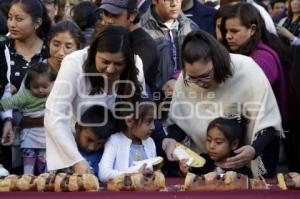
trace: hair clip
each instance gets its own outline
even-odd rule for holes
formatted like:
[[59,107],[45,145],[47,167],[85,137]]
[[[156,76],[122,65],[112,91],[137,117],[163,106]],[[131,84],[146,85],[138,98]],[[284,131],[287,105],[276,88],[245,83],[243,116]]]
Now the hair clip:
[[233,114],[229,115],[229,118],[234,119],[240,124],[242,123],[242,118],[240,114],[236,113],[237,114]]

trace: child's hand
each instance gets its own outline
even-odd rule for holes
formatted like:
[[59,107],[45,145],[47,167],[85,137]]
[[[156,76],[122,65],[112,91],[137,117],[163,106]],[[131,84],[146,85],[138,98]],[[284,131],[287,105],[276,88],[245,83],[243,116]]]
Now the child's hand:
[[179,163],[179,167],[182,173],[185,175],[188,173],[189,167],[187,164],[188,159],[182,159],[184,160],[180,160]]
[[149,168],[147,168],[147,164],[145,162],[140,169],[137,171],[144,174],[151,173],[153,172],[153,169]]
[[1,139],[1,142],[3,146],[8,146],[12,144],[14,140],[15,135],[13,130],[12,127],[12,123],[9,121],[8,121],[4,123],[3,131]]
[[80,174],[86,174],[91,173],[90,167],[87,161],[85,160],[81,160],[83,161],[77,162],[77,163],[73,165],[74,172]]
[[162,148],[165,152],[167,156],[168,160],[173,161],[178,160],[173,154],[174,149],[175,151],[176,145],[176,140],[171,138],[164,138],[162,144]]

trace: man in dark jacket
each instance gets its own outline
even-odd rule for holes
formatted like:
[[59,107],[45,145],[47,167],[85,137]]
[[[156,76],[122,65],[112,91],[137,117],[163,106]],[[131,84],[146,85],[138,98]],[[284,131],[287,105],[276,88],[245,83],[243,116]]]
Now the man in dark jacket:
[[158,73],[156,75],[156,88],[164,91],[166,95],[171,95],[173,89],[175,84],[175,80],[178,76],[181,70],[181,60],[180,51],[181,45],[185,36],[191,31],[199,29],[196,23],[195,23],[184,15],[181,10],[182,0],[152,0],[152,5],[148,11],[142,16],[141,20],[141,24],[144,29],[148,32],[155,41],[158,47],[159,57]]
[[214,28],[214,18],[216,11],[213,7],[207,6],[200,3],[199,0],[183,0],[182,5],[182,9],[185,15],[194,21],[199,27],[201,29],[212,34],[213,34]]
[[102,0],[101,4],[99,8],[103,25],[115,24],[125,26],[131,31],[133,47],[134,53],[138,55],[141,59],[143,63],[144,74],[146,83],[148,87],[152,91],[155,85],[155,75],[157,72],[158,58],[158,54],[157,47],[155,42],[152,38],[139,24],[140,18],[140,14],[137,7],[137,0]]

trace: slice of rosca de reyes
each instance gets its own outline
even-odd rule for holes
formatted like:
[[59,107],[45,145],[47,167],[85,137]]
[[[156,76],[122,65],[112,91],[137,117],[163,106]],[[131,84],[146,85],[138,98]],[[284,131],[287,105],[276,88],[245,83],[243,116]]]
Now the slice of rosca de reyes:
[[143,166],[145,164],[146,164],[146,168],[154,167],[153,168],[153,170],[159,170],[156,168],[160,168],[160,166],[161,166],[163,162],[163,158],[159,156],[156,157],[147,159],[139,161],[135,161],[134,160],[133,165],[139,168]]
[[179,143],[176,143],[176,147],[173,153],[179,160],[183,160],[185,159],[189,160],[185,163],[189,166],[199,168],[204,166],[205,162],[206,162],[204,158],[203,158],[199,155],[187,147]]
[[284,176],[282,173],[278,173],[277,176],[278,183],[278,187],[284,190],[287,190],[287,187]]

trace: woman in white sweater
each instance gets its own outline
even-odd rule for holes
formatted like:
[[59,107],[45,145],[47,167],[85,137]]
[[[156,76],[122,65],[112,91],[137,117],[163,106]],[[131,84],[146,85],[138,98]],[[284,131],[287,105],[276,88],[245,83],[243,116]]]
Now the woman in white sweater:
[[187,136],[191,139],[191,148],[200,153],[205,152],[206,132],[209,122],[216,118],[237,115],[245,117],[250,120],[244,136],[244,146],[241,147],[234,151],[235,155],[226,159],[226,168],[236,169],[251,163],[253,175],[261,175],[266,173],[270,176],[274,175],[278,156],[279,144],[278,134],[282,133],[281,119],[276,99],[269,82],[264,74],[257,64],[251,58],[241,55],[231,54],[213,38],[208,34],[202,31],[191,32],[185,39],[182,48],[183,72],[178,79],[175,88],[168,118],[174,123],[168,127],[168,138],[163,139],[163,148],[170,160],[174,159],[173,152],[175,145],[175,140],[179,141],[183,139]]
[[63,61],[53,88],[46,103],[45,118],[46,143],[47,151],[46,155],[48,170],[55,170],[73,166],[75,173],[86,173],[90,172],[88,164],[84,159],[79,152],[72,131],[72,116],[75,116],[75,120],[79,121],[81,115],[90,105],[101,105],[112,109],[115,102],[121,97],[125,100],[131,101],[141,94],[141,87],[138,78],[138,73],[142,75],[141,66],[138,70],[136,63],[137,63],[131,47],[130,38],[130,33],[126,28],[119,26],[112,26],[108,27],[103,27],[94,35],[89,48],[77,51],[65,57]]

